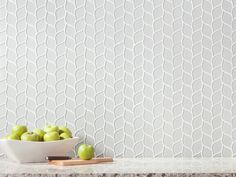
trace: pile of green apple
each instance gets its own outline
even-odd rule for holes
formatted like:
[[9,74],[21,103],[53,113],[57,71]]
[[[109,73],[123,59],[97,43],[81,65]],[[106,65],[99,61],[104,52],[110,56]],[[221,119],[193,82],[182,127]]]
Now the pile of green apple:
[[62,126],[50,125],[45,126],[45,128],[43,129],[36,128],[31,132],[30,133],[25,125],[15,125],[12,129],[12,130],[11,134],[5,136],[5,139],[14,140],[33,141],[54,141],[67,139],[72,138],[72,134],[70,130],[66,127]]

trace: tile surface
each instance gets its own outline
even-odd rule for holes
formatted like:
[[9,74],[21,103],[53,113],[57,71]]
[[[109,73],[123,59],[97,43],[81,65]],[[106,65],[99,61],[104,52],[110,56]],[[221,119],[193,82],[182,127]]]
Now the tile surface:
[[46,123],[67,125],[75,135],[79,135],[88,143],[95,144],[96,153],[120,157],[201,157],[236,156],[236,33],[236,1],[226,0],[133,0],[66,0],[0,0],[0,136],[10,131],[14,124],[26,124],[32,129],[36,127],[43,127]]

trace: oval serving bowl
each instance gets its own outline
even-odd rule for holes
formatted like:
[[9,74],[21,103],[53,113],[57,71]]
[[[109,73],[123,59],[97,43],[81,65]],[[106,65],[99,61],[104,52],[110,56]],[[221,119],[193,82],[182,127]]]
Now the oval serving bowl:
[[54,156],[58,155],[62,156],[69,152],[73,150],[75,146],[79,141],[79,137],[74,137],[72,138],[63,140],[44,142],[24,141],[15,140],[11,140],[1,139],[0,142],[0,149],[10,160],[21,163],[34,162],[44,162],[46,161],[45,157],[48,156]]

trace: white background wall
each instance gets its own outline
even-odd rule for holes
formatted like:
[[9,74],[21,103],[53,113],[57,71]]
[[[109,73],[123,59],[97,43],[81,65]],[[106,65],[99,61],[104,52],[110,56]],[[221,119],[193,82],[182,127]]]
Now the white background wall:
[[236,156],[236,44],[236,1],[224,0],[125,0],[70,0],[66,1],[62,0],[2,0],[0,4],[0,136],[9,131],[14,124],[27,124],[31,129],[35,127],[43,127],[45,123],[67,125],[77,135],[81,136],[86,142],[94,144],[98,154],[113,155],[119,157],[206,156]]

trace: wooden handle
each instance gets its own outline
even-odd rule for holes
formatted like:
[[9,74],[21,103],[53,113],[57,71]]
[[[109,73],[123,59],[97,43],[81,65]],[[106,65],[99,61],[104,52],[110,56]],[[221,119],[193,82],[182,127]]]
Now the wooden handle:
[[47,155],[46,160],[51,160],[49,161],[54,160],[66,160],[73,159],[71,157],[67,156],[48,156]]

